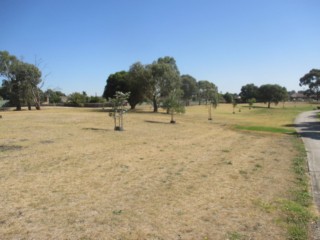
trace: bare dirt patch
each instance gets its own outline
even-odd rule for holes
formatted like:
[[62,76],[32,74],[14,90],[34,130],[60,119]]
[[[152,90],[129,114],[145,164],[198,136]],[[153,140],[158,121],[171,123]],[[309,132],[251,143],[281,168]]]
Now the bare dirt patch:
[[9,139],[20,139],[26,136],[29,140],[21,143],[24,147],[16,151],[8,151],[0,156],[0,235],[2,239],[213,239],[286,239],[286,233],[277,210],[276,202],[287,196],[293,181],[293,176],[290,170],[291,160],[296,154],[291,142],[291,137],[283,134],[271,134],[253,133],[233,130],[223,114],[212,121],[208,121],[205,106],[188,108],[186,114],[176,118],[178,124],[157,124],[170,122],[170,117],[164,114],[151,114],[130,113],[125,116],[124,132],[113,131],[113,123],[106,113],[80,109],[46,109],[35,112],[7,112],[0,126],[0,147]]

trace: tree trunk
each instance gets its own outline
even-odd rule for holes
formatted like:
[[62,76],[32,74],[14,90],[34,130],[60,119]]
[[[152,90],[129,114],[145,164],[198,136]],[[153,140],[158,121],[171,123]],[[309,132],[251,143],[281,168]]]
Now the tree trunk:
[[212,120],[212,114],[211,109],[212,111],[211,107],[211,103],[208,110],[209,112],[208,111],[209,115],[208,120]]
[[19,101],[16,106],[16,110],[19,111],[21,111],[22,107],[21,109],[21,105],[20,101]]
[[27,103],[28,107],[28,110],[31,110],[31,103],[29,102]]
[[175,123],[176,123],[174,119],[174,112],[172,109],[171,114],[171,119],[170,123],[174,124]]
[[130,102],[128,102],[130,106],[131,111],[132,110],[134,110],[136,106],[139,102],[128,101]]
[[39,91],[37,90],[33,90],[35,89],[31,88],[33,97],[34,99],[35,106],[36,110],[40,110],[40,103],[41,105],[40,100]]
[[116,131],[117,126],[116,115],[117,117],[116,112],[115,110],[114,113],[114,117],[113,115],[114,119],[114,128]]
[[268,108],[270,108],[270,106],[271,102],[269,100],[268,104]]
[[153,112],[158,112],[158,107],[155,95],[153,98]]

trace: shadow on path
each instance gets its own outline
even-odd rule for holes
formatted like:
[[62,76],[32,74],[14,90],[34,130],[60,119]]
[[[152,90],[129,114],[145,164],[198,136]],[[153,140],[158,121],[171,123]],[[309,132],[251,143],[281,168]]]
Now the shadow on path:
[[318,117],[317,114],[313,114],[305,117],[299,122],[294,123],[296,124],[288,124],[284,126],[289,127],[293,127],[297,129],[297,131],[301,137],[306,138],[308,138],[316,140],[320,140],[320,122]]

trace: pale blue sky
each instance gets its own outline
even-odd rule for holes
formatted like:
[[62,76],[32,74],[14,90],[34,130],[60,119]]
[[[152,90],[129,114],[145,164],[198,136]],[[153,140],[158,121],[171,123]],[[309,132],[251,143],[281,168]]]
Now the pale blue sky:
[[181,74],[190,74],[198,80],[208,80],[216,84],[220,91],[238,93],[243,85],[253,83],[258,86],[268,83],[276,83],[284,86],[289,90],[301,90],[298,79],[313,68],[320,68],[320,18],[319,14],[320,0],[142,0],[0,0],[0,50],[6,50],[32,64],[35,58],[42,59],[42,70],[44,75],[49,74],[46,78],[44,88],[58,89],[66,93],[86,91],[90,95],[101,95],[109,75],[118,71],[129,69],[130,65],[137,61],[148,64],[160,57],[171,56],[175,58]]

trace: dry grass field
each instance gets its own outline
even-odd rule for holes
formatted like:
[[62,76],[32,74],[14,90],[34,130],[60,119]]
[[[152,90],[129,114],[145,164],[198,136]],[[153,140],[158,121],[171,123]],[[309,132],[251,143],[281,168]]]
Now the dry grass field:
[[239,239],[287,239],[287,234],[277,202],[288,197],[293,184],[292,159],[296,156],[297,152],[292,143],[292,135],[237,130],[233,125],[266,125],[276,127],[282,127],[292,123],[290,117],[278,113],[281,107],[271,110],[257,108],[250,110],[246,107],[232,115],[231,105],[222,105],[213,111],[213,121],[208,121],[206,106],[194,106],[186,109],[186,114],[176,116],[177,124],[169,124],[170,117],[162,113],[155,114],[147,111],[138,110],[125,115],[124,127],[125,131],[113,131],[113,121],[106,112],[93,109],[69,108],[44,108],[40,111],[7,111],[1,113],[3,117],[0,122],[0,239],[156,239],[234,240]]

